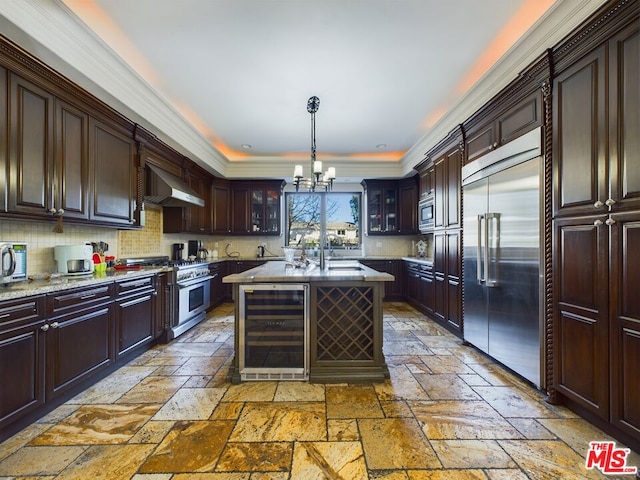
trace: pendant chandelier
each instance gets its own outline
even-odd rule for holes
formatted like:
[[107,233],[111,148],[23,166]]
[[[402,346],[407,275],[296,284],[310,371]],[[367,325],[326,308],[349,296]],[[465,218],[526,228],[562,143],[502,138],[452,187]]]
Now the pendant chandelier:
[[294,169],[294,182],[297,192],[301,186],[312,192],[316,191],[316,188],[324,188],[325,191],[331,191],[333,182],[336,177],[336,172],[334,167],[330,167],[323,174],[322,167],[322,162],[316,159],[315,119],[315,114],[319,107],[319,98],[316,96],[311,96],[307,103],[307,110],[311,115],[311,176],[308,178],[304,178],[302,165],[296,165]]

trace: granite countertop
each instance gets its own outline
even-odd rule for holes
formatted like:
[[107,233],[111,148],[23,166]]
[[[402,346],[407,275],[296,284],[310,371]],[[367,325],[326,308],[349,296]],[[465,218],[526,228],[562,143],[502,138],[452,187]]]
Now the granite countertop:
[[327,262],[327,267],[323,270],[313,263],[305,268],[297,268],[284,261],[270,261],[264,264],[241,273],[229,275],[223,278],[223,283],[242,283],[299,282],[334,281],[392,281],[396,278],[390,274],[374,270],[353,260],[332,260]]
[[13,299],[36,295],[44,294],[79,287],[85,287],[93,285],[142,276],[168,271],[167,267],[143,267],[143,268],[132,270],[112,270],[91,275],[79,276],[66,276],[56,274],[42,278],[20,282],[15,282],[11,283],[7,286],[0,285],[0,301]]
[[430,265],[433,265],[433,258],[431,257],[402,257],[402,260],[418,263]]

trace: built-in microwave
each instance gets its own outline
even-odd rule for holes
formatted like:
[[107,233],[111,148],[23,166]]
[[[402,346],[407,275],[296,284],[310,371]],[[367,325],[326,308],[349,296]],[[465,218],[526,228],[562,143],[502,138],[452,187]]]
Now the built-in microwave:
[[434,215],[434,205],[433,196],[428,196],[423,198],[419,201],[418,208],[418,212],[419,230],[423,233],[430,232],[434,227],[435,222]]

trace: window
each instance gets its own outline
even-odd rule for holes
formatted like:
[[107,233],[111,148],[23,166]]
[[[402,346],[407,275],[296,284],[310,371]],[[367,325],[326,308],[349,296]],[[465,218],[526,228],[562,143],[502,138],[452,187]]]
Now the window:
[[360,248],[361,241],[360,234],[361,221],[360,217],[361,193],[330,192],[325,194],[288,192],[286,198],[287,245],[300,245],[304,244],[308,247],[318,246],[320,237],[320,204],[323,194],[326,198],[326,236],[327,240],[333,248]]

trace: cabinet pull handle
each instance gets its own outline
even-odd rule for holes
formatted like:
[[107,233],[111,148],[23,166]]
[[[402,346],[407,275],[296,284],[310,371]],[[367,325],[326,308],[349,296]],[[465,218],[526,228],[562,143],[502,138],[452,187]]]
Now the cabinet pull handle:
[[10,314],[9,313],[5,313],[5,314],[0,315],[0,319],[6,318],[10,316]]
[[599,200],[595,202],[594,205],[595,208],[600,208],[604,206],[603,202],[602,202]]
[[593,225],[597,227],[602,225],[603,224],[602,220],[598,219],[594,221]]
[[40,327],[42,331],[46,331],[45,332],[50,328],[49,325],[50,324],[44,324],[44,325]]
[[605,221],[606,225],[610,226],[616,223],[615,219],[609,218]]
[[80,299],[83,300],[92,298],[96,296],[96,294],[91,294],[82,296],[81,297]]
[[616,205],[616,201],[614,199],[610,198],[605,201],[605,205],[609,207],[610,209],[615,203]]

